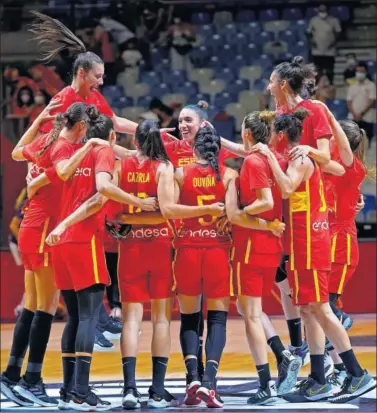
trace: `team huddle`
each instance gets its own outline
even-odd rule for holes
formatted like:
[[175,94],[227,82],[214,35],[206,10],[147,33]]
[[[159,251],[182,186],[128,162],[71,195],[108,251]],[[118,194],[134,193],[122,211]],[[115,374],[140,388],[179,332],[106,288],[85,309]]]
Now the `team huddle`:
[[[181,315],[180,340],[186,371],[185,405],[221,408],[224,404],[216,387],[216,376],[226,342],[226,328],[230,297],[236,296],[239,313],[243,317],[250,351],[258,372],[260,387],[246,403],[253,405],[276,405],[283,399],[292,403],[325,400],[335,403],[347,402],[375,388],[377,383],[360,365],[352,349],[347,331],[352,321],[335,305],[358,264],[357,234],[354,219],[362,204],[359,185],[370,172],[363,162],[365,135],[355,122],[349,121],[338,122],[323,103],[300,98],[304,90],[310,89],[316,71],[299,57],[274,67],[268,88],[278,105],[275,112],[252,112],[244,118],[241,130],[242,144],[236,144],[219,135],[208,120],[205,101],[184,107],[179,114],[180,140],[176,140],[154,122],[146,120],[139,125],[116,116],[97,89],[103,83],[104,65],[98,56],[85,50],[82,43],[58,21],[38,13],[34,31],[48,47],[48,59],[68,45],[80,51],[74,63],[72,85],[59,92],[19,141],[12,154],[14,159],[29,162],[28,204],[19,234],[19,248],[26,271],[32,272],[38,304],[36,311],[31,311],[27,301],[15,329],[13,345],[7,367],[1,377],[1,391],[10,399],[23,406],[40,405],[85,411],[108,410],[111,404],[99,398],[88,386],[96,323],[109,277],[104,253],[105,231],[110,230],[119,243],[118,274],[123,323],[121,350],[124,384],[122,404],[125,409],[140,409],[140,395],[137,390],[136,365],[144,302],[150,302],[153,333],[151,343],[152,379],[147,406],[154,409],[172,406],[177,402],[164,386],[170,351],[170,325],[173,301],[177,297]],[[61,340],[63,382],[59,400],[47,396],[41,375],[43,361],[59,290],[67,307],[68,317]],[[279,286],[291,342],[288,350],[284,347],[262,307],[262,298],[270,293],[275,281]],[[134,134],[136,150],[129,150],[116,145],[116,131]],[[266,342],[275,354],[279,374],[277,382],[271,379]],[[203,298],[206,302],[207,333],[204,365],[202,361]],[[310,375],[297,385],[298,370],[310,360]],[[227,166],[227,159],[245,158],[239,172]],[[29,358],[25,375],[20,377],[23,358],[29,344]],[[333,361],[331,370],[327,369],[326,360],[331,357]],[[30,280],[25,276],[26,298]],[[303,340],[301,319],[305,328]]]

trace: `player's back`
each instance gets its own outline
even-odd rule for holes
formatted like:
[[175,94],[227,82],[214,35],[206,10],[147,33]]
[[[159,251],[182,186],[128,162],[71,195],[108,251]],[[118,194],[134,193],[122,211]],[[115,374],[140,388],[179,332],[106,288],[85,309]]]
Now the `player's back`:
[[[157,171],[162,161],[147,159],[140,161],[136,155],[129,158],[126,158],[121,161],[121,169],[120,188],[124,191],[140,198],[157,197],[158,186],[157,177]],[[129,235],[124,242],[136,241],[145,242],[150,242],[155,240],[171,242],[172,234],[168,224],[163,223],[154,225],[134,225]],[[123,205],[123,212],[129,214],[138,213],[142,212],[140,208],[129,205]]]
[[[225,203],[225,198],[226,190],[223,181],[226,168],[220,165],[220,172],[221,180],[218,181],[214,170],[207,164],[194,163],[183,168],[183,184],[180,190],[180,196],[179,200],[181,204],[192,206],[203,205],[221,202]],[[222,244],[228,244],[230,240],[229,234],[222,232],[217,229],[217,218],[210,215],[205,215],[198,218],[190,218],[182,220],[182,224],[178,230],[178,235],[174,243],[177,247],[183,244],[204,246]]]

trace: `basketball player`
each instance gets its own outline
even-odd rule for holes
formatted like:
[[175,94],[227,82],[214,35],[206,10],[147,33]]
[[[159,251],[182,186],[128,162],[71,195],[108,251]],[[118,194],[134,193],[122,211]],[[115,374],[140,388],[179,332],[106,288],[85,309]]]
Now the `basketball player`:
[[[322,173],[317,163],[309,156],[289,160],[287,172],[283,172],[273,152],[267,147],[259,144],[261,153],[265,155],[281,190],[283,198],[288,200],[288,208],[286,219],[288,226],[286,241],[289,254],[289,272],[290,284],[293,288],[293,298],[295,305],[300,306],[300,312],[305,324],[311,362],[311,372],[308,379],[299,384],[296,391],[283,396],[287,401],[298,402],[328,400],[335,403],[343,403],[358,397],[376,387],[376,382],[359,364],[352,349],[346,332],[339,320],[332,312],[328,302],[328,275],[331,267],[330,252],[330,235],[327,217],[327,207],[324,193]],[[292,149],[299,144],[303,127],[303,119],[309,115],[302,107],[291,114],[280,115],[274,122],[275,135],[272,144],[287,153],[292,153]],[[348,373],[348,377],[341,391],[333,396],[330,384],[326,383],[324,367],[324,354],[325,334],[333,344],[344,364]],[[334,166],[333,174],[341,174],[339,164],[333,161],[325,166],[329,173],[330,166]]]

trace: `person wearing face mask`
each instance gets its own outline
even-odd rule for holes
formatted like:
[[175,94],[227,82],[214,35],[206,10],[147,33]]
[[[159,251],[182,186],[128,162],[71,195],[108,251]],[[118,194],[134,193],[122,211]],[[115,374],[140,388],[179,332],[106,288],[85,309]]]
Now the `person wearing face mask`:
[[318,8],[318,15],[313,17],[310,21],[307,32],[311,42],[311,50],[312,60],[318,69],[319,75],[326,73],[332,85],[334,74],[334,69],[336,50],[336,43],[340,33],[341,33],[341,28],[339,20],[336,18],[328,15],[327,6],[322,4]]
[[22,117],[27,117],[31,111],[34,100],[33,91],[30,87],[26,86],[19,90],[17,97],[17,105],[14,107],[13,114]]
[[41,90],[39,91],[38,91],[34,97],[34,104],[29,116],[29,125],[31,125],[44,109],[46,107],[46,103],[48,99],[48,97],[46,93]]
[[355,53],[351,53],[346,55],[346,68],[343,73],[343,75],[344,83],[348,85],[354,84],[356,80],[355,77],[357,62]]
[[355,76],[356,82],[349,87],[347,95],[347,101],[349,112],[348,118],[353,120],[358,124],[360,128],[365,130],[367,136],[369,141],[369,148],[371,145],[371,141],[374,135],[375,110],[372,108],[376,99],[376,86],[374,82],[369,79],[367,65],[363,62],[359,62],[356,67]]

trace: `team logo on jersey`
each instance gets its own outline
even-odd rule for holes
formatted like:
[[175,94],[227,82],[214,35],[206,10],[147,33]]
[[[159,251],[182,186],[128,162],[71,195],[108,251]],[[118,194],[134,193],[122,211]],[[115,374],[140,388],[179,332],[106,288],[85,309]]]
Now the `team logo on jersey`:
[[164,237],[170,237],[169,229],[167,227],[165,228],[152,228],[154,229],[148,228],[132,229],[128,237],[130,238],[139,239],[146,239]]
[[189,237],[198,238],[196,237],[203,238],[214,238],[228,236],[227,232],[221,231],[214,229],[209,230],[205,229],[193,230],[184,230],[184,229],[179,232],[178,236],[181,237]]
[[186,165],[190,165],[195,162],[195,158],[193,157],[190,157],[186,158],[182,158],[178,159],[178,167],[182,167]]
[[91,175],[91,168],[77,168],[74,176],[76,177],[79,176],[90,177]]
[[329,225],[328,221],[316,221],[318,222],[313,222],[312,227],[313,231],[319,232],[320,231],[328,231],[329,229]]

